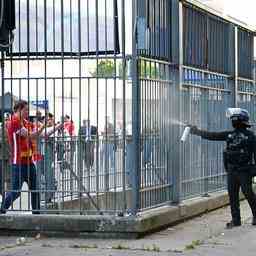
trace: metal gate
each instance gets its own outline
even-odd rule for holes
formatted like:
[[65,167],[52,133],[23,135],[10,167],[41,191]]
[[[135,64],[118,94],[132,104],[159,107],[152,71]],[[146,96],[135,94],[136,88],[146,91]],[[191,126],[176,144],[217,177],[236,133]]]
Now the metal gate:
[[[129,149],[132,120],[132,90],[130,74],[128,70],[131,56],[131,45],[126,43],[132,31],[125,18],[125,12],[131,12],[131,2],[122,0],[66,1],[61,0],[45,1],[16,0],[16,26],[15,39],[11,48],[2,56],[3,72],[1,100],[3,108],[2,115],[2,126],[9,132],[18,115],[23,124],[27,118],[29,134],[26,141],[33,146],[31,155],[16,163],[16,171],[6,171],[8,175],[1,181],[3,190],[3,202],[22,195],[9,206],[7,202],[2,204],[11,211],[17,211],[49,213],[68,213],[93,214],[125,212],[132,207],[127,197],[131,197],[131,188],[129,164],[133,150]],[[15,150],[22,150],[23,138],[18,134],[14,140],[6,133],[11,141],[12,154],[16,154]],[[20,108],[15,114],[15,106],[23,100],[28,105],[29,116],[24,117]],[[36,166],[36,175],[32,174]],[[26,160],[25,167],[22,163]],[[27,181],[28,185],[22,181]]]

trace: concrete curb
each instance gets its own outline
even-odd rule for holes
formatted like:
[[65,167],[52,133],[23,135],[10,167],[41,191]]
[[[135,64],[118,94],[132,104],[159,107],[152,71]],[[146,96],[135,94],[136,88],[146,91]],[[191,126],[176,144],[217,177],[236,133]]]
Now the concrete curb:
[[111,216],[104,216],[56,215],[25,215],[19,214],[13,215],[1,215],[0,220],[0,234],[10,234],[15,233],[29,235],[40,233],[50,236],[58,236],[73,237],[77,236],[81,237],[114,238],[133,238],[140,237],[146,234],[199,215],[227,205],[229,201],[227,192],[210,193],[209,197],[200,197],[188,200],[177,206],[166,206],[148,211],[144,213],[140,213],[137,217],[127,216],[123,217]]
[[148,233],[161,228],[181,222],[199,215],[222,207],[228,205],[229,201],[227,192],[219,192],[217,193],[209,194],[209,197],[199,197],[188,200],[186,200],[181,204],[177,206],[168,206],[153,210],[144,214],[136,218],[137,224],[137,232],[141,235]]

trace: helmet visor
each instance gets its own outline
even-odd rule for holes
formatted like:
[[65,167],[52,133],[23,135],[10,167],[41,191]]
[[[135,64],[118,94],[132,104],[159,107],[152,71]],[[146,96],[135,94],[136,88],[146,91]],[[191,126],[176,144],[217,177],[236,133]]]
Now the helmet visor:
[[245,110],[240,108],[228,108],[226,111],[226,117],[229,118],[230,118],[234,116],[238,116],[242,113],[244,112],[249,113]]

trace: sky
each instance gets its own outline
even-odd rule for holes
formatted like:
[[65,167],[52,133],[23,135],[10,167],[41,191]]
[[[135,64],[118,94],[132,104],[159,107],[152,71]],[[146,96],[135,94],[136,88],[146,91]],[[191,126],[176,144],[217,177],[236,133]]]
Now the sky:
[[237,0],[223,0],[221,1],[225,2],[224,8],[224,12],[233,16],[240,19],[250,25],[252,25],[256,27],[256,1],[254,0],[241,0],[243,1]]
[[[210,6],[211,7],[220,11],[224,14],[231,16],[241,21],[246,23],[250,26],[253,26],[256,32],[256,0],[197,0],[199,1]],[[254,55],[256,59],[256,38],[255,36],[255,40]]]
[[225,15],[226,14],[230,15],[242,21],[247,23],[248,25],[255,26],[256,28],[256,1],[254,0],[200,0],[198,1],[202,2],[222,11]]

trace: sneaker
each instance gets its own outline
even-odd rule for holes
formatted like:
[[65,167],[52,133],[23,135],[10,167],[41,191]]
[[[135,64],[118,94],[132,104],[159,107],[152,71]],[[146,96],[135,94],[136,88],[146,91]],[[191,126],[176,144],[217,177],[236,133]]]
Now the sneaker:
[[227,223],[226,224],[226,228],[229,229],[233,229],[231,228],[236,227],[241,226],[241,222],[239,221],[237,222],[231,221]]

